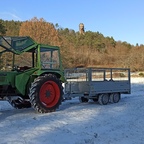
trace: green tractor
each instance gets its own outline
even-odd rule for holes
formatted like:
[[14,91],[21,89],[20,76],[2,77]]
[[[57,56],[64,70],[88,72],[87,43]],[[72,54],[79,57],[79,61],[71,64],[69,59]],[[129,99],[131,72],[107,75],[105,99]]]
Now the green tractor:
[[64,73],[61,61],[59,47],[55,46],[45,45],[36,43],[34,40],[29,37],[8,37],[0,36],[0,100],[7,100],[16,108],[21,108],[32,107],[38,112],[43,113],[52,112],[56,110],[62,102],[63,98],[63,90],[62,83],[66,81],[64,77]]

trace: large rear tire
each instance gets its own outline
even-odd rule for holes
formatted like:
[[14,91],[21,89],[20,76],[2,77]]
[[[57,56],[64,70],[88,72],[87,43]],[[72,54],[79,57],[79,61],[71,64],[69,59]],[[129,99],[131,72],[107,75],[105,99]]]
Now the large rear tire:
[[63,93],[63,89],[62,85],[60,81],[56,76],[52,74],[47,74],[49,75],[40,76],[34,80],[34,81],[31,86],[29,95],[31,104],[34,109],[38,112],[42,113],[46,113],[55,111],[59,106],[61,104]]

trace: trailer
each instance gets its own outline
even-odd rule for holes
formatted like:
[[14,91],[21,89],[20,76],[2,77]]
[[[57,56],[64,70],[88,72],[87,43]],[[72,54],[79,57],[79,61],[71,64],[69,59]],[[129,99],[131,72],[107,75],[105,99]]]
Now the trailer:
[[130,69],[124,68],[75,68],[71,69],[66,69],[65,72],[65,77],[67,80],[67,81],[64,86],[64,99],[70,99],[75,97],[79,97],[80,102],[88,102],[91,98],[94,102],[98,101],[99,104],[104,105],[108,104],[109,103],[115,103],[119,102],[120,98],[121,98],[121,94],[130,94],[131,90],[130,79]]

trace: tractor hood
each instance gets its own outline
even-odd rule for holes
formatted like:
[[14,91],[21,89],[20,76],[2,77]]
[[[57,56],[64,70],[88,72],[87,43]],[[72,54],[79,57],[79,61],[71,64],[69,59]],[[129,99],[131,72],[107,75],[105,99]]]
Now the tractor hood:
[[[19,54],[25,51],[29,51],[34,48],[38,45],[34,40],[27,36],[23,37],[12,37],[4,36],[0,36],[0,54],[7,51],[17,54]],[[3,48],[5,49],[2,49]]]

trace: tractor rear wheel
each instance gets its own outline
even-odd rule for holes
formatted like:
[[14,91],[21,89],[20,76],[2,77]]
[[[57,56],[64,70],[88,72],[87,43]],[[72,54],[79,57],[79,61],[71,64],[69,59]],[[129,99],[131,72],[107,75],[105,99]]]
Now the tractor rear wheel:
[[63,94],[63,88],[61,82],[56,76],[52,74],[47,74],[49,75],[40,76],[35,79],[31,86],[29,95],[31,104],[34,109],[38,112],[43,113],[53,112],[54,111],[58,108],[61,103]]

